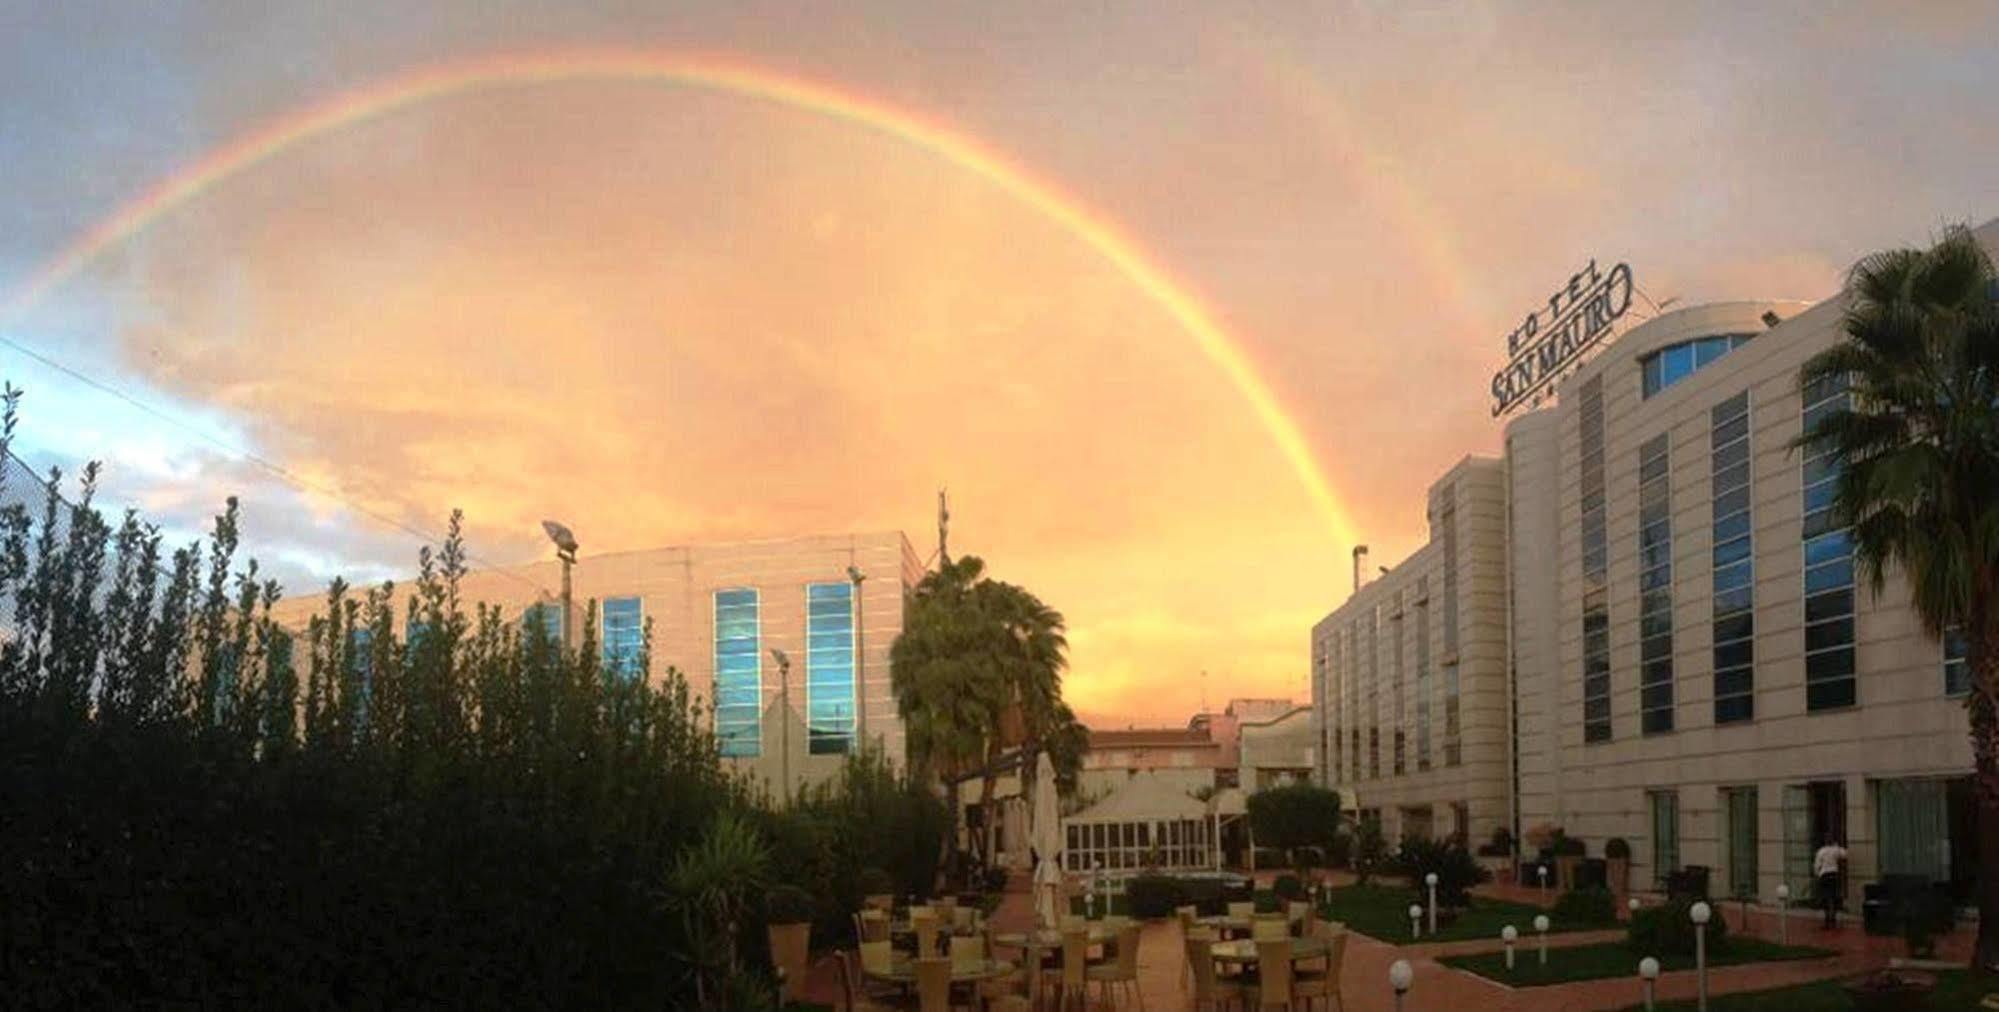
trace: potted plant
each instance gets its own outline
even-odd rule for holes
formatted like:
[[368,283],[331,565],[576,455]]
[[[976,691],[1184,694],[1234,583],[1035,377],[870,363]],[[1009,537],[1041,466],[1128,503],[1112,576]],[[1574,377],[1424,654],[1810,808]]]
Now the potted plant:
[[1613,837],[1605,843],[1603,852],[1606,862],[1606,870],[1608,885],[1620,908],[1625,905],[1628,895],[1628,885],[1631,851],[1630,846],[1626,840],[1620,837]]
[[1480,845],[1477,849],[1478,863],[1496,878],[1511,872],[1513,859],[1513,840],[1510,832],[1504,825],[1495,828],[1489,842]]
[[1576,888],[1576,868],[1587,852],[1583,839],[1568,836],[1558,831],[1552,847],[1556,865],[1557,888],[1564,891]]
[[814,913],[814,901],[811,895],[799,887],[781,884],[772,887],[766,894],[764,904],[766,927],[772,964],[780,983],[781,993],[786,1001],[796,1000],[795,989],[802,985],[808,963],[811,924]]
[[866,907],[886,911],[892,910],[896,889],[894,879],[886,870],[876,867],[868,867],[861,870],[858,876],[858,882],[863,898],[863,902]]

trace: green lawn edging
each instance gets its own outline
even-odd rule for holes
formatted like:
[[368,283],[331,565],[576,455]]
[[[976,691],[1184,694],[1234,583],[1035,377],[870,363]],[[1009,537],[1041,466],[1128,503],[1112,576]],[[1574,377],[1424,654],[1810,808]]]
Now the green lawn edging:
[[[1547,966],[1540,965],[1537,946],[1525,937],[1516,947],[1514,970],[1507,971],[1503,952],[1440,957],[1438,963],[1515,987],[1537,987],[1582,981],[1626,977],[1636,980],[1638,963],[1647,953],[1638,952],[1623,941],[1549,949]],[[1832,950],[1801,946],[1785,946],[1752,937],[1734,937],[1709,954],[1708,965],[1714,967],[1823,958],[1839,954]],[[1657,956],[1664,972],[1694,969],[1694,959],[1689,956]]]
[[1411,938],[1408,906],[1421,902],[1418,891],[1405,886],[1371,884],[1343,886],[1329,890],[1319,910],[1322,918],[1345,923],[1349,929],[1390,944],[1401,945],[1481,939],[1498,940],[1503,928],[1510,925],[1519,931],[1523,943],[1532,938],[1534,917],[1546,914],[1552,919],[1550,934],[1618,928],[1618,921],[1557,921],[1551,911],[1532,905],[1474,896],[1471,907],[1458,911],[1449,924],[1440,924],[1436,935],[1425,934],[1420,938]]

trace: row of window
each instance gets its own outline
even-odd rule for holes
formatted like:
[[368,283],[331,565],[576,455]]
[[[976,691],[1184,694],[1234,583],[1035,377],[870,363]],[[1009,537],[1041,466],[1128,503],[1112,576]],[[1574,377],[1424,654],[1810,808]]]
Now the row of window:
[[1748,394],[1746,390],[1715,407],[1711,413],[1712,534],[1714,719],[1717,724],[1754,719],[1754,570],[1750,489],[1751,485]]
[[1583,729],[1585,742],[1609,741],[1612,733],[1611,721],[1605,470],[1605,426],[1602,377],[1600,373],[1586,381],[1580,391],[1579,418],[1582,574],[1583,580],[1581,627],[1583,643]]
[[1746,343],[1753,336],[1749,334],[1731,334],[1704,337],[1667,346],[1645,356],[1640,360],[1642,396],[1648,398],[1670,387]]

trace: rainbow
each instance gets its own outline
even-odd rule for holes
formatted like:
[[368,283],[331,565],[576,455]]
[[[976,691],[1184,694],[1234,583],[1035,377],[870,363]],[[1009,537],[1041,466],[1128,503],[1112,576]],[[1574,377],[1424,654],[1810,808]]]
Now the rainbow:
[[1182,328],[1241,395],[1302,485],[1319,516],[1337,542],[1353,543],[1353,525],[1298,428],[1235,339],[1218,326],[1201,302],[1110,220],[971,137],[873,99],[824,84],[721,58],[631,50],[588,49],[493,57],[435,67],[385,79],[294,112],[222,146],[132,200],[72,241],[0,304],[0,326],[18,320],[104,253],[141,232],[168,213],[234,176],[312,138],[360,124],[421,103],[478,90],[584,80],[654,81],[729,94],[835,118],[903,141],[984,180],[1059,225],[1100,254]]

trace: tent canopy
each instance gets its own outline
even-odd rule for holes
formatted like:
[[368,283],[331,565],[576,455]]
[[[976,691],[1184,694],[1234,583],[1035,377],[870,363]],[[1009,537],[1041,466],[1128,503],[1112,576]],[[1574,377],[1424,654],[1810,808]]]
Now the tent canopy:
[[1159,777],[1150,771],[1140,771],[1130,777],[1114,791],[1091,806],[1064,819],[1066,824],[1141,822],[1204,819],[1210,816],[1208,804],[1189,795],[1183,779]]

